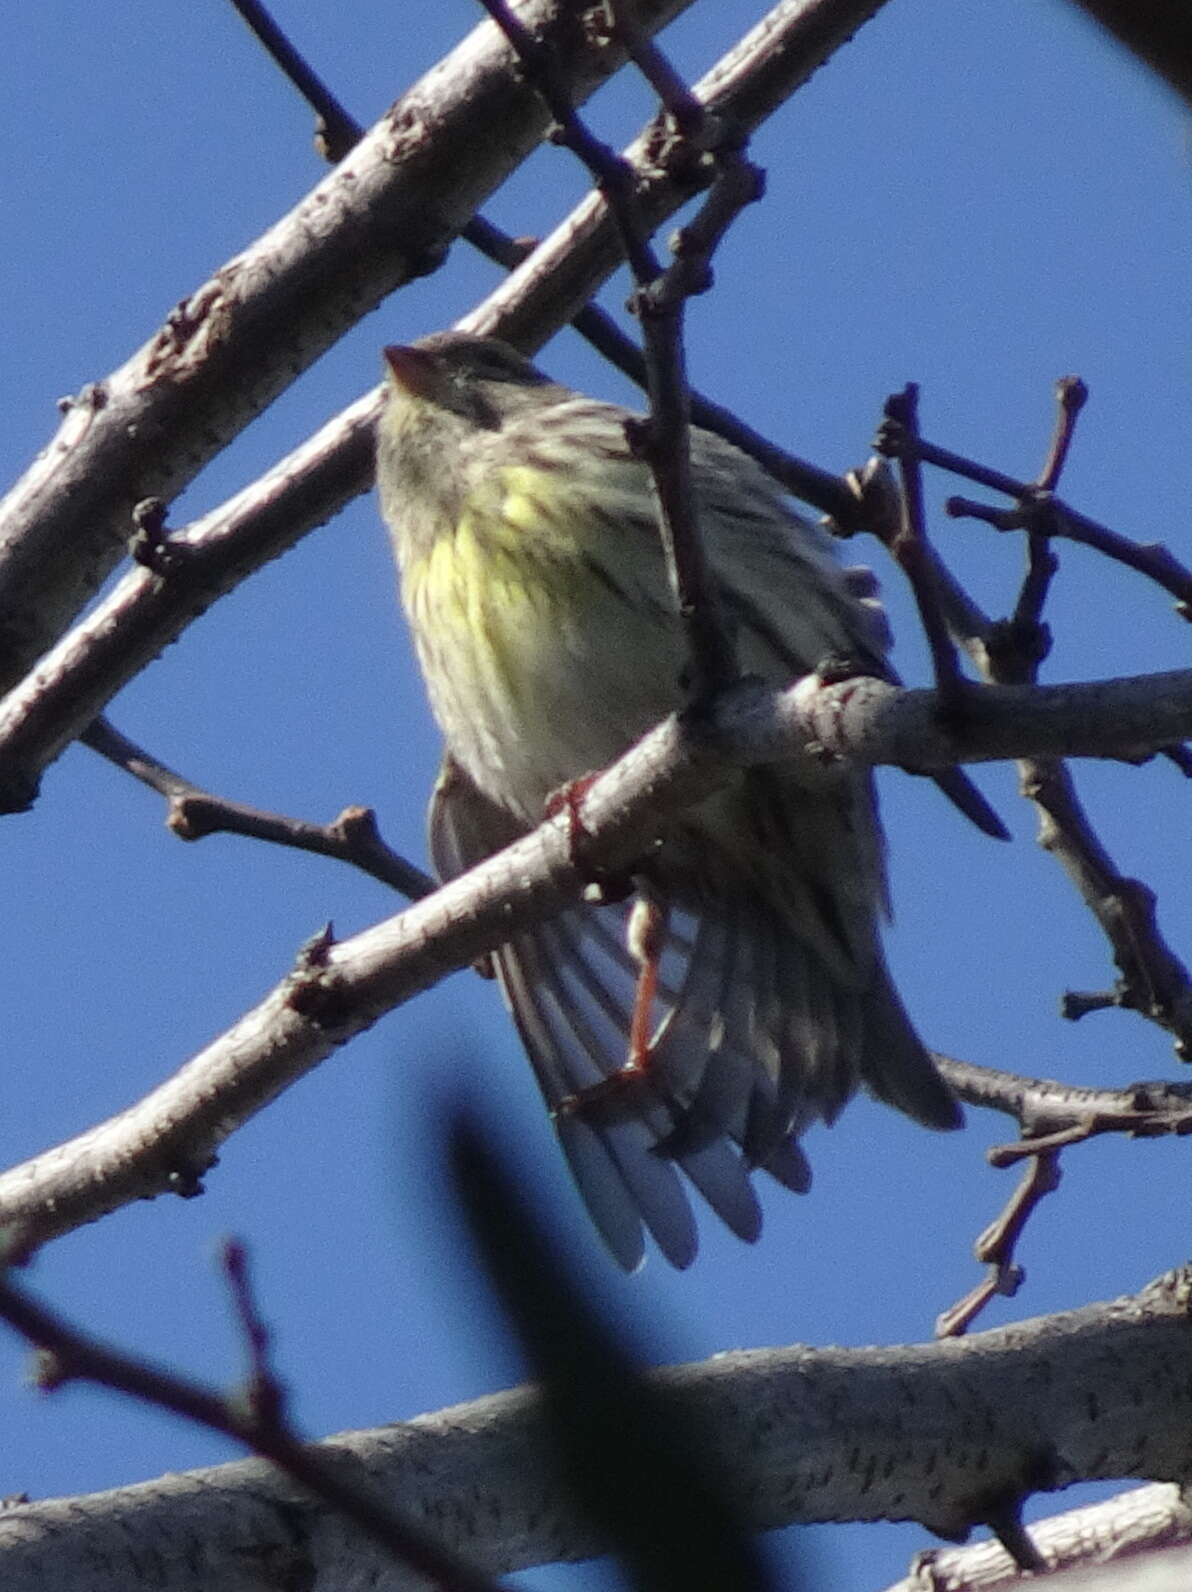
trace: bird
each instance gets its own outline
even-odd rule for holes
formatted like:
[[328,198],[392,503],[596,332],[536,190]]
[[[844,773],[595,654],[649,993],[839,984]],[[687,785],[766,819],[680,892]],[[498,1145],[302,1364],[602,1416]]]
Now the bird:
[[[656,842],[631,870],[624,899],[583,899],[551,921],[519,932],[494,953],[495,969],[579,1192],[609,1252],[629,1272],[642,1264],[649,1235],[671,1265],[688,1267],[699,1246],[690,1188],[741,1238],[752,1243],[762,1231],[757,1172],[801,1194],[811,1182],[799,1135],[815,1121],[830,1123],[861,1087],[931,1129],[957,1129],[963,1113],[912,1025],[886,966],[879,929],[889,911],[882,836],[870,772],[839,764],[811,770],[805,760],[745,769],[700,806],[659,820]],[[439,878],[452,879],[539,825],[551,805],[685,704],[685,644],[663,554],[652,474],[628,440],[629,410],[567,389],[501,340],[451,331],[385,349],[386,396],[377,427],[377,492],[397,564],[401,598],[446,754],[429,812],[430,851]],[[861,659],[864,672],[890,678],[886,618],[863,580],[836,561],[827,534],[794,511],[780,486],[753,460],[713,432],[690,430],[691,482],[706,559],[744,673],[779,687],[808,674],[827,656]],[[944,785],[990,834],[1001,824],[955,769]],[[643,1055],[626,1059],[634,1025],[647,1036]]]

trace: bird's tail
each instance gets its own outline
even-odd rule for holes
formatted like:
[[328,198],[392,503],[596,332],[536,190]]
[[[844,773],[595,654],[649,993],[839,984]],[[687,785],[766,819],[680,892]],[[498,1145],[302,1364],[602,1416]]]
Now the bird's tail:
[[[792,933],[789,913],[745,891],[727,891],[703,908],[657,898],[665,922],[649,1057],[643,1069],[626,1076],[627,1043],[640,971],[626,935],[630,905],[581,905],[510,940],[495,956],[503,989],[583,1200],[615,1258],[629,1270],[642,1260],[646,1230],[676,1267],[688,1265],[696,1253],[696,1232],[680,1172],[737,1235],[751,1241],[761,1230],[760,1208],[748,1174],[760,1167],[796,1193],[808,1189],[811,1174],[797,1137],[812,1121],[832,1121],[859,1086],[932,1128],[956,1128],[961,1113],[902,1008],[875,943],[862,972],[838,953],[828,963],[810,939]],[[522,827],[449,764],[432,804],[432,853],[441,875],[451,878],[516,838]]]

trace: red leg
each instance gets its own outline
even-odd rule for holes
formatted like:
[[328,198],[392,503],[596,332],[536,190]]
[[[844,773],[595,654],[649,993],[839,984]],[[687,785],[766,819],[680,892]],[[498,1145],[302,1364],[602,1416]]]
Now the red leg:
[[544,806],[545,816],[551,818],[565,810],[568,817],[569,845],[573,861],[577,862],[583,845],[590,837],[583,823],[580,807],[584,798],[594,782],[599,776],[598,772],[590,772],[564,785],[550,794],[547,798]]
[[591,837],[584,824],[580,807],[588,791],[599,776],[599,770],[584,775],[559,788],[548,796],[544,806],[545,816],[551,818],[565,811],[568,819],[568,840],[570,860],[582,873],[589,888],[590,899],[604,903],[614,903],[625,899],[634,890],[631,875],[614,874],[587,861],[584,855],[585,848]]
[[653,1015],[668,914],[665,906],[650,897],[639,897],[630,914],[627,932],[628,947],[639,966],[627,1038],[627,1059],[622,1067],[601,1081],[562,1100],[557,1109],[565,1114],[577,1114],[598,1119],[601,1115],[616,1116],[632,1110],[634,1092],[650,1084],[651,1041]]

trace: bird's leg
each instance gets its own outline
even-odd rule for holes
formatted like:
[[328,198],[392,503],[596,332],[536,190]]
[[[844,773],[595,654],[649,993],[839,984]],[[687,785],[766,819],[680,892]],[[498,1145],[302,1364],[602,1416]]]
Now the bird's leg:
[[594,771],[569,782],[550,794],[545,801],[545,816],[551,818],[565,811],[568,819],[568,845],[571,862],[581,871],[586,885],[585,898],[598,904],[614,903],[625,900],[634,888],[630,874],[613,873],[592,863],[584,854],[591,837],[584,823],[580,807],[588,791],[599,776],[599,771]]
[[651,1053],[652,1014],[656,995],[668,917],[667,907],[651,896],[641,894],[630,912],[626,933],[628,949],[639,967],[629,1031],[628,1057],[623,1071],[630,1069],[640,1071],[647,1069]]
[[602,1117],[615,1119],[633,1108],[633,1095],[651,1083],[653,1013],[669,914],[666,906],[651,895],[641,895],[630,912],[626,934],[628,948],[639,968],[628,1032],[628,1051],[624,1065],[599,1082],[563,1099],[557,1110],[598,1120]]

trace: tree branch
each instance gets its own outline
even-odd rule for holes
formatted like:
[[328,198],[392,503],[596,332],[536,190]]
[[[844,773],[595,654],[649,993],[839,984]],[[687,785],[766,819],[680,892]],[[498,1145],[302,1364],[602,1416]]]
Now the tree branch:
[[1102,1134],[1119,1133],[1136,1139],[1192,1134],[1192,1083],[1142,1082],[1117,1090],[1083,1088],[976,1065],[935,1053],[934,1060],[959,1098],[966,1103],[1002,1111],[1018,1120],[1022,1132],[1018,1141],[990,1148],[986,1157],[993,1168],[1005,1168],[1028,1161],[1018,1185],[1007,1201],[1001,1214],[975,1241],[974,1254],[991,1268],[986,1278],[936,1320],[937,1336],[964,1333],[989,1302],[997,1296],[1014,1297],[1024,1274],[1014,1261],[1014,1251],[1025,1225],[1042,1199],[1060,1185],[1059,1151]]
[[[327,519],[372,483],[372,432],[384,396],[379,386],[342,413],[260,479],[170,541],[183,556],[169,579],[135,569],[41,660],[37,672],[0,702],[0,811],[22,810],[34,799],[41,770],[108,704],[117,691],[216,598]],[[750,129],[781,104],[884,0],[783,0],[692,90],[715,113]],[[591,195],[480,307],[458,323],[463,330],[502,336],[532,353],[572,315],[621,260],[603,200]],[[690,194],[690,183],[659,167],[649,128],[624,155],[641,174],[640,203],[652,224],[678,208]],[[53,516],[74,511],[73,497],[59,506],[55,494],[37,505],[36,526],[54,552],[75,533]],[[0,503],[0,640],[3,634],[5,508]],[[355,171],[358,154],[335,175]],[[27,556],[35,562],[41,556],[30,543]],[[375,145],[375,129],[361,149]]]
[[1076,754],[1129,750],[1172,739],[1173,725],[1192,726],[1191,672],[1064,687],[974,687],[973,706],[960,733],[952,736],[940,726],[935,692],[901,691],[869,677],[826,687],[811,676],[782,693],[743,683],[699,725],[668,719],[592,785],[581,806],[586,842],[582,868],[574,862],[569,819],[562,815],[416,905],[337,946],[318,938],[261,1003],[135,1107],[0,1176],[0,1225],[16,1225],[31,1248],[131,1201],[167,1192],[194,1194],[219,1145],[244,1121],[378,1017],[583,895],[593,864],[624,871],[649,847],[660,815],[709,797],[743,763],[803,758],[808,778],[831,779],[833,759],[946,767],[957,761],[1010,756],[1040,747]]
[[[1057,1489],[1079,1480],[1138,1478],[1178,1481],[1192,1473],[1192,1338],[1187,1327],[1192,1274],[1170,1272],[1135,1296],[948,1342],[863,1350],[793,1348],[734,1352],[652,1374],[653,1384],[696,1426],[704,1459],[730,1481],[730,1500],[754,1530],[826,1520],[918,1519],[939,1535],[960,1539],[985,1515],[1029,1493]],[[88,1592],[126,1592],[132,1555],[153,1554],[157,1592],[211,1592],[242,1587],[245,1563],[292,1559],[295,1536],[304,1544],[312,1589],[341,1585],[350,1563],[360,1584],[409,1592],[409,1586],[376,1551],[351,1541],[327,1507],[296,1494],[260,1461],[244,1461],[94,1496],[20,1505],[0,1514],[0,1572],[7,1592],[86,1586]],[[453,1549],[492,1574],[599,1553],[606,1546],[564,1493],[535,1390],[521,1388],[372,1432],[344,1433],[317,1446],[333,1465],[364,1471],[416,1518],[434,1517]]]
[[[540,140],[548,118],[539,99],[511,67],[510,51],[498,30],[485,22],[395,104],[334,172],[273,228],[173,309],[159,330],[126,364],[71,401],[59,432],[0,505],[0,680],[10,683],[62,630],[120,558],[135,503],[151,495],[169,500],[273,398],[389,292],[440,264],[448,245],[485,197],[509,175]],[[531,0],[522,16],[550,39],[572,96],[582,100],[625,59],[619,46],[586,30],[576,6],[556,0]],[[683,8],[684,0],[639,0],[638,21],[648,32]]]
[[[922,518],[917,476],[908,467],[923,462],[969,477],[1018,499],[1015,509],[1004,512],[950,498],[948,512],[970,511],[1000,528],[1027,531],[1027,570],[1012,617],[985,628],[979,650],[969,647],[986,678],[1000,684],[1033,684],[1052,644],[1041,614],[1057,564],[1049,539],[1082,526],[1078,537],[1112,558],[1143,571],[1180,598],[1176,611],[1192,615],[1192,576],[1161,547],[1142,548],[1067,508],[1054,495],[1088,391],[1080,378],[1064,377],[1056,383],[1057,417],[1045,464],[1035,482],[1021,483],[921,439],[912,402],[888,410],[877,444],[883,453],[898,457],[904,476],[903,521],[916,522]],[[1173,1034],[1178,1056],[1192,1055],[1192,981],[1185,966],[1166,943],[1157,924],[1155,895],[1143,882],[1123,876],[1100,841],[1078,795],[1070,772],[1055,755],[1019,759],[1020,789],[1039,814],[1039,844],[1058,859],[1108,938],[1121,975],[1113,991],[1065,997],[1064,1012],[1071,1020],[1112,1005],[1136,1010]],[[883,532],[912,580],[940,682],[948,682],[962,708],[958,678],[944,648],[943,619],[932,574],[942,572],[943,564],[923,565],[923,538]],[[953,625],[957,608],[950,585],[939,588]],[[1165,749],[1182,770],[1189,763],[1184,747]]]
[[[838,477],[786,452],[689,384],[692,420],[728,439],[760,462],[795,495],[848,523],[856,505]],[[365,132],[302,56],[259,0],[231,0],[275,63],[316,114],[316,148],[330,163],[341,161]],[[571,327],[612,364],[644,390],[649,378],[643,351],[597,303],[587,303],[572,317]],[[461,236],[488,259],[512,271],[531,255],[541,240],[511,237],[479,213],[463,228]],[[700,106],[694,95],[669,70],[659,51],[635,28],[637,65],[653,81],[660,83],[675,102]],[[683,117],[684,124],[691,116],[689,107]]]
[[[1114,1569],[1088,1583],[1080,1592],[1174,1592],[1190,1583],[1192,1554],[1185,1545],[1182,1558],[1163,1580],[1154,1577],[1165,1561],[1156,1564],[1149,1554],[1192,1542],[1192,1509],[1176,1485],[1158,1484],[1125,1492],[1102,1503],[1073,1510],[1031,1523],[1031,1535],[1049,1570],[1114,1565]],[[959,1549],[931,1549],[917,1557],[911,1576],[887,1588],[887,1592],[991,1592],[1022,1592],[1026,1586],[1017,1567],[996,1541],[984,1541]],[[1047,1580],[1047,1592],[1077,1592],[1077,1587]]]
[[[0,1276],[0,1317],[38,1350],[36,1384],[49,1391],[73,1380],[88,1382],[128,1396],[226,1436],[260,1454],[318,1502],[338,1512],[391,1559],[426,1578],[442,1592],[496,1592],[496,1583],[441,1545],[409,1511],[400,1512],[384,1498],[372,1478],[348,1472],[327,1447],[303,1442],[287,1423],[282,1387],[264,1361],[268,1338],[248,1288],[245,1257],[240,1245],[225,1245],[224,1262],[249,1347],[250,1373],[246,1387],[240,1393],[224,1394],[112,1348],[73,1327],[6,1276]],[[292,1543],[286,1574],[273,1584],[309,1584],[310,1566],[297,1543]]]
[[214,833],[231,833],[333,858],[352,865],[412,899],[422,898],[438,887],[435,880],[384,844],[372,808],[348,806],[330,823],[321,825],[238,803],[203,790],[129,740],[104,719],[98,719],[82,733],[80,741],[164,797],[167,804],[166,826],[183,840],[194,841]]
[[[692,88],[692,95],[713,115],[734,122],[743,132],[751,132],[818,70],[886,0],[782,0]],[[591,193],[460,327],[471,332],[500,335],[522,349],[535,350],[548,334],[541,331],[543,298],[549,303],[553,331],[572,318],[621,261],[620,238],[606,199]],[[655,227],[694,193],[689,171],[679,193],[676,175],[658,157],[656,129],[652,125],[622,155],[640,172],[636,197],[645,224]]]

